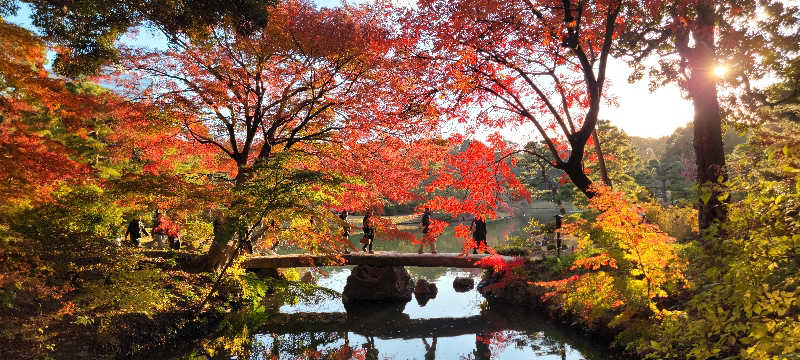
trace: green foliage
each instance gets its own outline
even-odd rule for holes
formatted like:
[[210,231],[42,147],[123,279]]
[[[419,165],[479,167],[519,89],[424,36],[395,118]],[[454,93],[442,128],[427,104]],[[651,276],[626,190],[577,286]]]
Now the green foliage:
[[[240,0],[219,2],[211,0],[195,2],[151,0],[147,1],[114,1],[110,0],[74,1],[55,0],[41,1],[32,1],[22,0],[32,6],[32,23],[40,29],[49,41],[66,47],[57,57],[54,66],[62,75],[73,76],[94,74],[100,70],[102,66],[117,60],[118,56],[116,41],[129,30],[146,23],[154,24],[172,37],[188,36],[194,38],[208,36],[208,27],[224,21],[229,22],[243,33],[251,33],[266,25],[269,5],[275,5],[273,0]],[[16,2],[0,1],[0,15],[15,14],[18,7]]]
[[336,298],[340,296],[338,292],[325,288],[295,280],[288,280],[278,279],[270,277],[262,278],[253,273],[247,273],[240,277],[243,283],[243,296],[251,301],[252,311],[261,312],[268,310],[273,311],[277,311],[279,307],[285,304],[295,304],[301,301],[313,303],[318,302],[326,298]]
[[[615,190],[622,191],[627,194],[632,194],[637,192],[637,185],[632,175],[640,160],[638,155],[634,150],[631,138],[621,129],[610,124],[609,120],[599,120],[597,126],[597,131],[603,152],[606,158],[606,165],[609,177]],[[588,175],[593,182],[601,182],[599,163],[594,155],[594,148],[587,148],[587,157],[589,160],[586,165],[591,171]]]
[[84,312],[91,313],[99,309],[104,309],[122,313],[140,313],[151,316],[160,311],[167,309],[172,303],[172,297],[168,291],[162,287],[164,274],[156,269],[142,269],[144,270],[118,271],[105,278],[87,282],[81,289],[80,294],[74,299]]
[[647,220],[656,224],[661,229],[679,242],[687,242],[691,240],[696,239],[698,235],[697,210],[692,207],[685,206],[681,207],[677,206],[664,206],[654,203],[648,203],[643,206],[645,210],[645,216]]
[[186,218],[182,228],[181,237],[182,244],[188,248],[193,249],[202,249],[207,246],[213,236],[213,224],[198,214],[192,214]]
[[791,123],[772,124],[772,129],[759,131],[743,152],[768,145],[767,156],[742,157],[733,166],[731,188],[740,199],[730,207],[729,222],[724,229],[724,238],[715,246],[706,246],[691,255],[698,272],[696,281],[699,290],[680,313],[660,325],[653,340],[639,343],[640,351],[651,351],[652,358],[684,358],[688,356],[698,359],[723,358],[766,359],[797,354],[800,344],[800,266],[800,251],[800,194],[800,159],[799,126]]
[[[544,143],[531,141],[527,144],[518,164],[521,169],[520,179],[532,192],[532,197],[554,201],[577,201],[584,205],[587,198],[570,183],[566,181],[563,171],[553,167],[553,159],[551,154]],[[597,125],[597,130],[602,148],[609,177],[612,182],[614,189],[636,197],[643,197],[644,189],[634,177],[640,166],[640,159],[632,140],[623,130],[610,124],[609,120],[600,120]],[[594,146],[587,146],[585,152],[587,175],[592,182],[602,182],[599,164]]]
[[339,298],[340,294],[332,290],[294,280],[278,279],[270,277],[261,277],[254,273],[246,273],[242,274],[234,270],[235,275],[235,282],[239,288],[238,294],[245,302],[245,307],[224,317],[212,335],[202,341],[202,345],[206,352],[212,355],[219,354],[229,354],[247,358],[252,347],[253,332],[261,328],[262,324],[284,304],[295,304],[299,301],[317,302],[325,298]]
[[563,172],[553,167],[554,159],[546,144],[542,141],[530,141],[525,146],[525,151],[520,158],[517,167],[522,169],[519,177],[521,182],[530,190],[532,198],[554,201],[558,200],[567,201],[573,197],[575,192],[574,185],[564,186],[559,182]]
[[121,234],[122,230],[121,223],[123,210],[112,201],[99,186],[91,184],[71,186],[65,184],[58,187],[52,194],[53,202],[12,203],[6,209],[4,221],[10,225],[9,229],[27,239],[41,241],[43,246],[60,249],[67,245],[72,246],[79,245],[74,243],[64,243],[79,240],[78,234],[89,234],[110,240]]

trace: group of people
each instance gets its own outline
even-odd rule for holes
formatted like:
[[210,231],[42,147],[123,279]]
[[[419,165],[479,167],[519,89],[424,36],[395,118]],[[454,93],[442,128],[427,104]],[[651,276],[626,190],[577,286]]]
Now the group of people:
[[[153,236],[153,248],[163,248],[165,240],[171,249],[180,249],[181,245],[178,226],[159,210],[156,210],[152,223],[151,233],[148,233],[143,222],[135,216],[128,224],[124,238],[126,242],[129,237],[132,245],[138,247],[143,236]],[[373,244],[375,239],[376,227],[373,208],[365,212],[362,221],[363,236],[360,241],[362,245],[362,252],[374,253]],[[479,249],[485,252],[487,247],[486,238],[487,233],[485,216],[476,216],[470,225],[474,243],[473,253],[477,254]],[[420,226],[423,234],[423,238],[418,249],[418,253],[423,253],[425,243],[429,244],[431,253],[436,255],[435,240],[431,235],[431,209],[426,207],[420,219]],[[340,212],[339,216],[342,221],[342,235],[346,243],[350,244],[349,240],[351,227],[347,220],[348,212],[345,210]],[[345,253],[350,253],[346,248]],[[351,249],[356,250],[351,245]]]
[[164,247],[165,238],[168,244],[171,249],[178,250],[182,246],[179,237],[180,228],[159,210],[156,210],[152,223],[151,233],[148,233],[143,222],[135,216],[129,223],[124,238],[127,241],[130,237],[130,242],[134,247],[139,247],[142,236],[152,236],[153,240],[153,247],[160,249]]
[[[480,249],[483,253],[487,253],[488,246],[486,241],[487,235],[487,230],[485,216],[480,215],[475,217],[470,225],[474,243],[473,254],[477,254]],[[376,226],[374,220],[374,210],[370,209],[365,212],[362,221],[362,228],[364,234],[360,241],[362,245],[362,252],[374,253],[373,248]],[[425,243],[429,243],[431,254],[438,254],[435,245],[435,240],[431,235],[431,212],[430,208],[426,207],[420,219],[420,225],[423,235],[418,251],[419,255],[423,253]],[[349,238],[350,234],[351,226],[347,221],[348,212],[344,210],[340,212],[339,217],[342,221],[342,235],[346,244],[350,244]],[[345,253],[350,253],[346,248]]]

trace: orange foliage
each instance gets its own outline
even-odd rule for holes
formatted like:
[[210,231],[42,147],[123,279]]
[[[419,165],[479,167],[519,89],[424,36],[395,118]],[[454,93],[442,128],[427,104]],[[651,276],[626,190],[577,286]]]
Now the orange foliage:
[[568,269],[574,273],[561,280],[532,283],[553,290],[545,294],[545,298],[557,297],[564,302],[567,308],[585,317],[590,323],[602,317],[616,316],[617,321],[623,321],[637,314],[657,314],[661,311],[658,307],[656,299],[667,295],[666,288],[670,286],[680,286],[686,282],[683,274],[686,264],[678,255],[673,239],[658,229],[656,225],[645,222],[638,206],[626,199],[622,193],[612,191],[604,186],[592,185],[598,195],[590,199],[589,207],[599,212],[593,220],[581,220],[565,225],[564,230],[572,233],[580,238],[577,250],[577,258]]

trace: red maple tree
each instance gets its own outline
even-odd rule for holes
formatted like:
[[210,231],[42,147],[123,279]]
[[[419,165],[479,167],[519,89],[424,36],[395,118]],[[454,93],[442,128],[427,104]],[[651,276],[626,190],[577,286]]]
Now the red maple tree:
[[464,123],[477,120],[477,124],[494,128],[513,126],[529,123],[534,125],[555,159],[553,166],[563,170],[580,190],[591,196],[590,181],[583,169],[584,148],[595,130],[606,77],[606,65],[612,43],[622,28],[618,16],[622,5],[620,1],[587,2],[563,0],[529,1],[424,0],[419,2],[419,8],[406,16],[407,36],[416,40],[414,51],[417,57],[429,60],[429,68],[423,76],[441,95],[438,102],[450,117]]
[[[295,173],[312,172],[324,175],[319,179],[343,181],[346,191],[326,191],[324,187],[309,187],[308,191],[321,191],[319,207],[360,209],[384,199],[403,201],[414,197],[412,189],[427,172],[426,166],[442,156],[442,144],[429,140],[438,129],[439,120],[430,102],[430,91],[419,85],[411,74],[417,70],[418,63],[401,61],[394,50],[403,39],[393,35],[382,6],[367,6],[318,9],[306,1],[288,1],[273,9],[268,26],[250,35],[242,35],[225,26],[213,28],[206,39],[171,38],[169,50],[125,49],[124,69],[114,78],[134,96],[152,103],[180,120],[183,130],[177,136],[199,145],[213,146],[229,165],[229,177],[221,182],[237,193],[243,191],[278,160],[281,168]],[[210,253],[210,267],[217,267],[228,258],[229,243],[240,244],[263,236],[266,204],[254,202],[247,210],[231,211],[244,200],[234,198],[224,202]]]

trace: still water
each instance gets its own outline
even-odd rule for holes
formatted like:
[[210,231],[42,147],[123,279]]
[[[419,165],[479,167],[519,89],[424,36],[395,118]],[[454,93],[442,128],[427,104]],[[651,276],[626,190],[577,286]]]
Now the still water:
[[[453,280],[457,277],[470,277],[478,284],[481,274],[480,269],[430,268],[406,267],[413,280],[424,279],[437,285],[438,293],[435,298],[421,304],[415,298],[403,305],[377,307],[347,313],[340,299],[326,299],[311,303],[303,302],[281,307],[281,313],[303,319],[300,325],[290,329],[261,328],[255,336],[252,359],[516,359],[610,359],[604,344],[598,344],[568,328],[556,325],[537,314],[524,309],[488,307],[476,289],[463,292],[454,291]],[[514,218],[488,224],[489,246],[497,246],[526,223],[526,219]],[[342,293],[350,272],[350,267],[323,268],[317,275],[316,284]],[[456,252],[462,250],[462,240],[455,238],[451,230],[440,237],[436,247],[441,252]],[[376,250],[416,252],[417,245],[396,241],[376,242]]]

